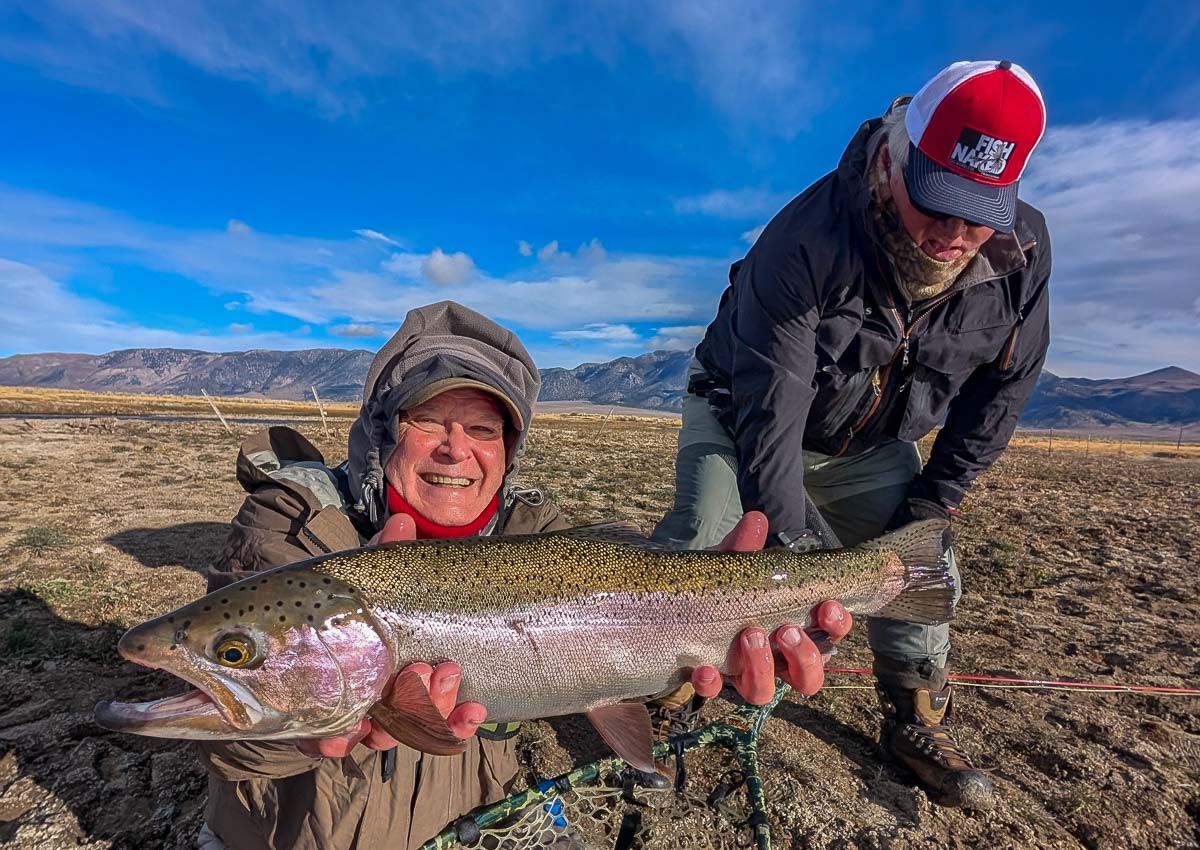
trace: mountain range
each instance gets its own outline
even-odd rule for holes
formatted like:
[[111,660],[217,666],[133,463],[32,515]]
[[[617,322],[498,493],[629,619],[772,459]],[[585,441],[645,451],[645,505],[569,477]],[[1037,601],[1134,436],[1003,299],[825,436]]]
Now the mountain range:
[[[28,354],[0,358],[0,385],[82,389],[100,391],[195,395],[202,389],[214,395],[304,400],[314,384],[324,400],[357,402],[373,353],[365,350],[323,349],[221,353],[176,349],[128,349],[101,355],[71,354]],[[1135,377],[1103,380],[1060,377],[1044,370],[1020,422],[1024,427],[1082,429],[1146,425],[1184,427],[1200,425],[1200,375],[1178,367],[1169,367]],[[583,364],[573,369],[543,369],[540,401],[587,401],[596,404],[673,411],[681,410],[689,352],[658,351],[635,357],[623,357],[604,363]]]

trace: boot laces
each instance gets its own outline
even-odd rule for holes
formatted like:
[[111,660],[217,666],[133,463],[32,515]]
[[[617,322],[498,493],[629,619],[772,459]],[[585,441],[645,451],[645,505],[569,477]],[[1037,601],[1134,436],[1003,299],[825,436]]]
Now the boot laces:
[[943,725],[928,726],[913,724],[905,724],[902,733],[919,752],[943,765],[953,766],[956,762],[968,767],[971,761],[955,740],[950,727]]

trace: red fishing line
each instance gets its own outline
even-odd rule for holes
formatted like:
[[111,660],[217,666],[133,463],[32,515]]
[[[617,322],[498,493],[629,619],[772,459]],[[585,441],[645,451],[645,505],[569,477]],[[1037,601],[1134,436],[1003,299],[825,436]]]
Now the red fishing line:
[[[1128,685],[1117,683],[1079,682],[958,674],[951,674],[947,678],[951,681],[967,685],[977,684],[981,686],[1024,688],[1040,688],[1079,691],[1101,691],[1113,693],[1168,694],[1177,695],[1200,696],[1200,688],[1187,688],[1141,685]],[[824,669],[828,673],[838,673],[865,676],[873,675],[873,671],[866,669],[828,666]]]

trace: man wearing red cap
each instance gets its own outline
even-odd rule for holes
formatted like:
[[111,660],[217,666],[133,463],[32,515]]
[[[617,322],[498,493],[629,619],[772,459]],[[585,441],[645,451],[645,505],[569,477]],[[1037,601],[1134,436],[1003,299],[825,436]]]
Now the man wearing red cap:
[[[675,506],[657,527],[655,536],[697,549],[717,543],[746,509],[765,512],[774,539],[794,547],[816,546],[819,537],[853,544],[916,519],[955,516],[969,485],[1004,451],[1041,370],[1049,340],[1047,283],[1052,262],[1043,215],[1017,198],[1019,179],[1046,126],[1041,91],[1025,70],[1007,61],[957,62],[939,73],[912,98],[898,98],[884,116],[862,124],[835,170],[794,199],[768,224],[747,256],[731,268],[729,286],[691,366],[678,454]],[[950,630],[875,617],[867,624],[882,711],[881,748],[884,756],[915,775],[942,803],[983,810],[993,803],[991,780],[971,765],[949,728],[951,693],[946,677]],[[929,458],[923,466],[915,442],[941,425]],[[957,582],[958,573],[947,533],[947,555]]]

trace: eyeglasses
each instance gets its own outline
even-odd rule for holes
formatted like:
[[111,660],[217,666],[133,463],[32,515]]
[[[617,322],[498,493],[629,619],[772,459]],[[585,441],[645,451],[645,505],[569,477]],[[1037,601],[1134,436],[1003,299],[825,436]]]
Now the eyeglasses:
[[444,442],[448,437],[454,424],[459,424],[466,435],[478,441],[489,441],[501,439],[504,435],[504,420],[490,418],[464,421],[457,419],[444,421],[432,416],[418,414],[414,417],[401,416],[400,426],[411,426]]

